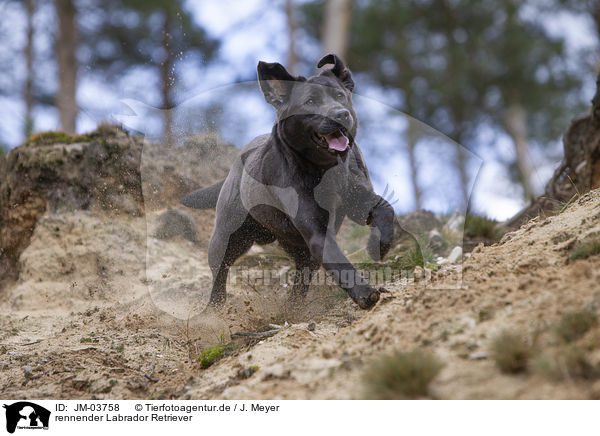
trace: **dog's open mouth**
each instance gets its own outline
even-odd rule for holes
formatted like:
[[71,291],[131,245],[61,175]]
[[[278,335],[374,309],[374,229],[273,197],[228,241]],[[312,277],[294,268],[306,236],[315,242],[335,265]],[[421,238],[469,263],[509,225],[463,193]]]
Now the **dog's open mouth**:
[[317,140],[320,146],[326,148],[331,152],[343,152],[347,150],[349,146],[350,141],[344,128],[342,128],[328,134],[322,134],[316,133]]

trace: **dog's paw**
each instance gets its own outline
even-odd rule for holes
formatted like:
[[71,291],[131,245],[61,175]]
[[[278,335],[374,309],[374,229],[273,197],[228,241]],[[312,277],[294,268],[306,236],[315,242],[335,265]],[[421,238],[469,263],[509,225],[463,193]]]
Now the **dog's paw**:
[[369,309],[375,305],[379,299],[381,290],[377,290],[367,286],[367,291],[364,296],[359,296],[354,300],[358,305],[362,309]]

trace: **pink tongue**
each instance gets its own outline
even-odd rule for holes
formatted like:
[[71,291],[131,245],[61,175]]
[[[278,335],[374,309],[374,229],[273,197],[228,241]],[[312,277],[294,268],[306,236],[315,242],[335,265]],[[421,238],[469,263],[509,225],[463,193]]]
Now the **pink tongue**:
[[345,135],[337,133],[338,134],[329,134],[324,136],[328,143],[330,149],[337,151],[343,151],[347,149],[349,145],[349,140]]

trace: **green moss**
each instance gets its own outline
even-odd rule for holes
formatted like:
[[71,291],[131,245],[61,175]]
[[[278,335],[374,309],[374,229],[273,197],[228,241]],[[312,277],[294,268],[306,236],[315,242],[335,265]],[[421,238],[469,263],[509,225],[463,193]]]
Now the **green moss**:
[[600,254],[600,239],[595,238],[593,239],[585,240],[574,248],[572,251],[570,258],[573,261],[581,259],[586,259],[589,257]]
[[528,367],[528,363],[533,353],[532,348],[523,337],[523,336],[517,333],[504,331],[492,341],[491,350],[492,356],[500,370],[504,373],[510,373],[512,374],[526,371]]
[[427,246],[427,244],[414,242],[410,248],[402,247],[389,255],[388,255],[391,259],[385,262],[364,262],[359,264],[360,269],[372,271],[384,271],[387,267],[394,271],[413,271],[417,266],[424,267],[425,265],[432,266],[434,265],[434,255]]
[[89,343],[93,342],[93,339],[88,337],[83,337],[80,339],[80,343]]
[[367,372],[364,377],[367,399],[399,399],[424,397],[428,395],[429,385],[442,369],[443,365],[433,354],[418,349],[408,352],[400,352],[380,358]]
[[211,366],[219,360],[229,354],[233,351],[233,344],[221,344],[205,349],[198,357],[197,361],[199,362],[202,369],[205,369]]
[[597,318],[596,314],[589,310],[581,311],[565,314],[558,323],[556,327],[556,334],[565,342],[571,342],[576,340],[583,336],[588,331],[597,324]]
[[73,134],[68,134],[64,132],[60,131],[49,131],[35,134],[29,137],[25,143],[27,145],[31,144],[40,145],[50,145],[60,143],[68,144],[82,142],[86,142],[91,140],[91,136],[88,134],[83,135]]
[[464,236],[470,238],[483,238],[492,241],[497,241],[501,238],[502,234],[497,221],[486,217],[475,215],[467,215],[465,220],[464,231]]
[[417,266],[424,267],[425,261],[421,248],[417,246],[415,248],[395,257],[393,261],[389,264],[392,269],[403,271],[404,270],[413,270]]

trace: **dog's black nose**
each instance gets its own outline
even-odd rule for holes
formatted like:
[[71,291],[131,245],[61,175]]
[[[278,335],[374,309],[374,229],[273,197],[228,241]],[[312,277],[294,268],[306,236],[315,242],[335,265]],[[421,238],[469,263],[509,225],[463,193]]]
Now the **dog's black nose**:
[[350,116],[350,112],[348,110],[344,109],[337,112],[334,115],[336,121],[343,123],[347,122]]

